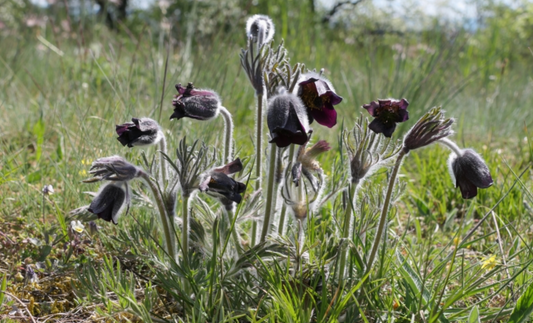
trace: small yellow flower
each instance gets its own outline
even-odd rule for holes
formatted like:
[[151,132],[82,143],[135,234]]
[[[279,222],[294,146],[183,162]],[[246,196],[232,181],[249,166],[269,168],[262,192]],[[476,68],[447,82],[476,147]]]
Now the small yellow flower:
[[92,162],[88,159],[82,159],[82,161],[81,161],[83,165],[87,166],[92,164]]
[[454,238],[453,243],[455,246],[456,248],[458,246],[460,241],[459,238],[455,237],[457,238]]
[[80,176],[87,176],[87,171],[84,169],[83,169],[78,172]]
[[488,271],[492,270],[498,263],[495,255],[491,255],[493,256],[483,258],[482,261],[483,263],[481,268],[484,269],[485,269]]

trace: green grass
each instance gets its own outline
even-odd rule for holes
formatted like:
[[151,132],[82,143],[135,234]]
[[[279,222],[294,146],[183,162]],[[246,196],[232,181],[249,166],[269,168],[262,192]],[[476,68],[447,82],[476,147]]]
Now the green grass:
[[[219,234],[229,227],[216,201],[199,194],[192,208],[190,267],[166,262],[154,208],[141,198],[147,193],[138,182],[131,185],[137,196],[128,216],[121,217],[118,227],[99,220],[100,231],[92,236],[85,230],[81,239],[66,229],[75,217],[68,212],[92,201],[86,191],[98,191],[98,184],[84,184],[90,163],[97,158],[118,154],[141,166],[143,152],[152,157],[156,149],[129,149],[118,144],[113,126],[144,115],[158,120],[166,132],[171,158],[184,135],[191,142],[199,138],[211,146],[222,146],[224,125],[220,118],[205,122],[188,119],[170,121],[174,84],[192,82],[198,87],[216,90],[234,118],[236,148],[249,173],[253,161],[256,99],[237,56],[246,43],[242,27],[235,34],[221,29],[209,41],[193,42],[189,53],[184,45],[170,48],[167,81],[163,83],[166,51],[151,28],[136,30],[130,36],[113,34],[100,25],[66,37],[47,30],[25,29],[17,36],[7,33],[0,36],[0,187],[0,249],[5,258],[0,261],[0,277],[7,277],[7,293],[0,292],[0,317],[9,321],[27,313],[12,295],[18,296],[36,319],[63,320],[97,318],[138,321],[233,322],[372,322],[493,322],[520,321],[531,309],[531,220],[533,216],[532,172],[529,168],[533,159],[531,58],[513,59],[503,71],[500,62],[507,57],[501,38],[457,32],[451,36],[444,31],[423,32],[405,36],[355,36],[355,41],[345,42],[345,33],[309,26],[302,17],[284,25],[290,18],[270,7],[279,27],[275,44],[283,37],[292,62],[302,62],[310,69],[326,68],[326,74],[344,100],[337,108],[340,123],[331,130],[314,124],[313,140],[326,139],[334,148],[319,159],[329,180],[325,193],[344,188],[349,177],[348,160],[338,144],[342,128],[351,129],[358,116],[367,112],[359,107],[377,98],[404,97],[410,101],[410,121],[400,125],[394,137],[399,139],[431,106],[442,106],[448,116],[456,117],[454,140],[462,147],[472,147],[484,157],[495,183],[472,200],[462,200],[459,190],[454,188],[447,169],[448,149],[435,145],[408,154],[399,173],[401,182],[375,265],[367,277],[360,261],[369,255],[388,177],[384,168],[366,180],[358,192],[353,234],[348,241],[340,239],[348,193],[338,192],[308,219],[304,247],[297,244],[297,226],[292,222],[286,235],[253,248],[249,245],[240,259],[224,257],[223,250],[232,246]],[[249,239],[250,218],[259,214],[252,202],[252,177],[244,201],[237,211],[242,221],[235,224],[244,239]],[[336,276],[339,249],[348,246],[346,286],[340,286]],[[28,266],[36,270],[41,281],[36,285],[15,276],[19,273],[26,275]],[[60,292],[46,298],[34,291],[56,287]],[[49,183],[56,192],[43,200],[40,189]],[[460,242],[485,215],[486,219],[469,239]],[[486,266],[487,259],[496,256],[496,267]],[[13,304],[22,310],[19,314],[9,314]],[[404,55],[391,48],[395,44],[402,45]]]

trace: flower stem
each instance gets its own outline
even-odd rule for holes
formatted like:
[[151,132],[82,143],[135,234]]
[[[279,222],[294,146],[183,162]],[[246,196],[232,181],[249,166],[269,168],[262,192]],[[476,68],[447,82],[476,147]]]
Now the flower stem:
[[167,162],[163,154],[167,155],[167,146],[166,139],[163,133],[161,132],[162,139],[161,139],[159,143],[160,147],[160,172],[162,187],[166,187],[167,181],[168,183],[167,172]]
[[190,195],[186,194],[182,195],[183,199],[182,204],[182,239],[181,243],[183,260],[186,268],[188,268],[189,262],[189,257],[188,253],[189,245],[189,207]]
[[274,195],[276,193],[275,186],[275,181],[277,154],[277,148],[276,144],[271,144],[270,149],[270,154],[269,173],[267,187],[267,195],[265,212],[263,225],[260,242],[264,242],[270,230],[271,219],[271,215],[275,210],[275,203],[276,199]]
[[[343,227],[342,238],[344,240],[349,238],[349,233],[353,216],[355,212],[355,198],[357,190],[359,183],[351,183],[348,189],[349,193],[348,204],[345,211]],[[346,261],[347,253],[346,242],[344,242],[340,252],[339,277],[339,285],[341,285],[344,280]]]
[[[283,235],[285,220],[287,207],[285,203],[283,203],[283,204],[279,220],[278,231],[278,235]],[[288,167],[292,166],[295,150],[295,145],[291,144],[289,148],[289,149],[288,164],[287,162]]]
[[225,136],[224,157],[224,161],[229,163],[232,159],[232,150],[233,136],[233,132],[234,128],[232,119],[231,114],[225,107],[221,106],[220,107],[220,111],[224,119],[225,125]]
[[177,254],[175,249],[176,245],[174,232],[171,230],[174,226],[169,223],[170,218],[168,216],[163,199],[157,186],[146,172],[142,171],[140,177],[147,183],[151,190],[155,200],[157,208],[159,212],[160,218],[163,228],[165,243],[166,251],[171,258],[175,261]]
[[232,238],[234,242],[238,257],[239,256],[241,256],[242,252],[242,246],[237,232],[235,214],[235,207],[231,207],[230,209],[226,208],[225,207],[225,211],[227,218],[229,224],[230,224],[231,228],[231,232]]
[[463,153],[461,149],[460,149],[456,143],[451,140],[445,137],[440,139],[439,138],[438,142],[444,145],[454,152],[457,156],[459,156],[463,155]]
[[401,166],[403,158],[408,152],[405,148],[400,151],[398,155],[391,175],[389,181],[386,194],[384,203],[382,208],[378,226],[375,237],[369,257],[367,263],[365,275],[371,270],[384,230],[391,201],[392,194],[400,166]]
[[[257,94],[257,104],[256,127],[256,145],[255,176],[256,180],[255,185],[255,190],[257,191],[261,189],[262,163],[262,152],[263,130],[263,94]],[[257,230],[257,222],[253,220],[252,227],[252,232],[251,237],[252,241],[251,246],[255,246],[256,242]]]

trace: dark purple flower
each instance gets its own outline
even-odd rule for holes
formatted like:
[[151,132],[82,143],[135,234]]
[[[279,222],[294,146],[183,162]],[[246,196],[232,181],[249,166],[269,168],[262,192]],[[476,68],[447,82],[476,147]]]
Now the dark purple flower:
[[213,169],[209,171],[206,177],[199,186],[200,191],[206,192],[217,197],[222,197],[235,203],[239,203],[243,200],[241,194],[245,192],[247,186],[243,183],[239,182],[228,176],[229,175],[242,170],[243,166],[239,158],[222,167]]
[[143,146],[155,144],[161,140],[163,135],[158,124],[155,120],[148,118],[132,118],[132,122],[128,122],[121,125],[116,125],[116,133],[120,136],[116,139],[124,146],[132,147],[137,146]]
[[270,143],[274,143],[279,147],[285,147],[291,144],[304,145],[308,140],[308,134],[310,131],[308,117],[306,110],[302,102],[297,96],[283,89],[276,95],[269,100],[267,114],[267,122],[270,132],[271,138]]
[[91,203],[87,211],[97,215],[101,219],[112,222],[116,225],[120,214],[129,201],[128,195],[121,182],[116,183],[110,183],[104,186]]
[[317,73],[310,72],[303,75],[304,81],[300,82],[299,85],[298,95],[307,109],[310,124],[315,120],[320,124],[330,128],[337,124],[337,114],[333,106],[339,104],[343,98],[337,95],[333,87],[329,81]]
[[477,195],[477,188],[487,188],[493,185],[493,180],[487,166],[481,156],[471,149],[464,149],[459,157],[455,153],[451,153],[448,163],[451,175],[456,187],[460,187],[463,199],[471,199]]
[[173,100],[174,112],[169,119],[177,118],[178,120],[184,117],[187,117],[199,120],[207,120],[216,117],[218,114],[221,101],[219,97],[215,92],[208,90],[195,89],[192,83],[188,83],[186,88],[179,84],[175,85],[179,95],[176,95]]
[[409,117],[407,109],[409,102],[405,99],[398,100],[392,99],[385,99],[387,100],[378,99],[378,101],[373,101],[369,104],[362,105],[375,119],[370,123],[369,128],[376,133],[383,133],[385,137],[391,137],[396,127],[396,123],[408,121]]

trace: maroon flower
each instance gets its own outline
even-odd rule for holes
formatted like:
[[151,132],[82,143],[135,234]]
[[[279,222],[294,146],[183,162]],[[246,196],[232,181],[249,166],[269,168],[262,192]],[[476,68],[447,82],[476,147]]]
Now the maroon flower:
[[158,143],[161,140],[163,136],[158,124],[155,120],[148,118],[132,118],[132,122],[128,122],[121,125],[116,125],[116,131],[119,136],[117,140],[124,146],[132,147],[137,146],[144,146]]
[[199,188],[201,192],[207,192],[212,195],[221,199],[223,203],[231,205],[233,201],[238,204],[242,201],[242,195],[246,189],[246,185],[243,183],[235,181],[234,179],[228,176],[242,170],[243,166],[239,158],[222,167],[212,169],[200,184]]
[[391,137],[396,128],[396,123],[407,121],[409,118],[407,109],[409,102],[405,99],[398,100],[392,99],[388,99],[384,100],[378,99],[378,101],[374,101],[369,104],[362,105],[375,119],[370,123],[369,128],[376,133],[383,133],[385,137]]
[[207,120],[216,117],[219,111],[219,107],[221,102],[219,97],[215,92],[208,90],[195,89],[192,83],[188,83],[186,88],[179,84],[175,85],[176,88],[179,94],[173,100],[174,112],[169,119],[177,118],[178,120],[184,117],[187,117],[199,120]]
[[320,124],[330,128],[337,124],[337,114],[333,106],[339,104],[343,98],[337,95],[333,87],[329,81],[317,73],[310,72],[303,75],[304,81],[300,82],[299,85],[298,95],[303,102],[307,110],[309,117],[309,123],[315,120]]
[[452,179],[455,183],[455,186],[460,188],[463,199],[469,199],[475,197],[477,194],[477,188],[487,188],[493,185],[493,180],[487,166],[481,156],[471,149],[464,149],[459,157],[454,152],[449,158],[448,163]]
[[282,88],[277,95],[274,96],[269,100],[267,114],[267,124],[270,131],[271,143],[275,143],[279,147],[285,147],[291,144],[304,145],[308,140],[308,133],[310,132],[307,112],[300,99],[295,95]]

